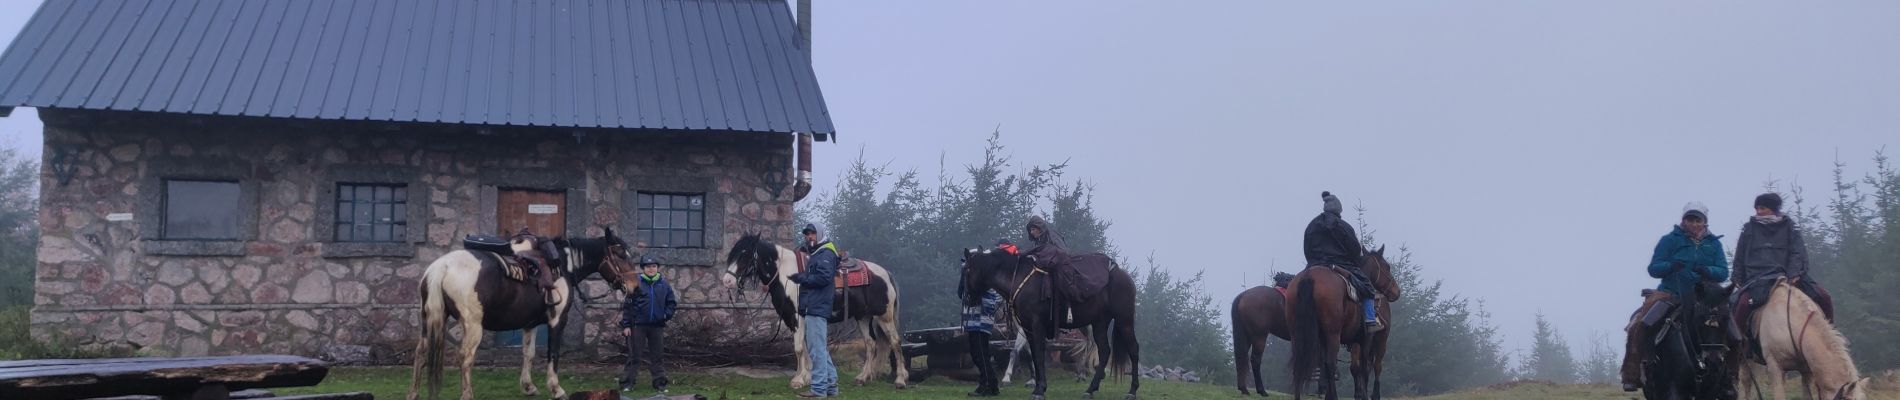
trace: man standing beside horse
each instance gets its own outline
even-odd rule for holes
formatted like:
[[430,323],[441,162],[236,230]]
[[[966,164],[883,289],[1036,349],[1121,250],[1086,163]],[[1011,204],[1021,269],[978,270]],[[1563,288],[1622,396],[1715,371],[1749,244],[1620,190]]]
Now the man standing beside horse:
[[834,297],[834,282],[840,260],[836,247],[828,240],[822,241],[818,239],[819,232],[815,226],[808,224],[802,232],[806,242],[799,249],[809,255],[805,271],[793,275],[789,278],[799,286],[798,308],[803,322],[806,349],[812,364],[810,390],[797,396],[806,398],[836,397],[840,395],[837,381],[838,377],[836,369],[830,358],[828,346],[828,319],[832,312]]

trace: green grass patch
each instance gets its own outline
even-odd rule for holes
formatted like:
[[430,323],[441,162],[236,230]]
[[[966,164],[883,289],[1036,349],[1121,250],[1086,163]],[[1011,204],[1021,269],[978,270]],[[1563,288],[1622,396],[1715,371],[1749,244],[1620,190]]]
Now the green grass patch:
[[45,343],[34,340],[30,332],[30,305],[16,305],[0,308],[0,360],[43,359],[77,359],[129,357],[135,354],[127,346],[81,345],[60,337]]
[[[674,381],[669,394],[701,394],[713,399],[787,399],[799,392],[788,387],[788,378],[760,379],[734,375],[687,372],[670,374]],[[273,390],[280,395],[351,392],[364,391],[373,393],[377,399],[404,399],[408,392],[411,369],[401,367],[345,367],[334,369],[324,383],[316,387]],[[843,398],[874,399],[965,399],[965,393],[974,388],[974,383],[947,379],[940,376],[930,378],[907,389],[897,390],[887,381],[859,387],[848,384],[856,371],[841,371]],[[1242,397],[1234,387],[1205,384],[1143,380],[1140,394],[1142,399],[1246,399],[1259,397]],[[474,397],[478,399],[523,399],[518,386],[519,368],[480,368],[474,372]],[[614,388],[618,372],[599,368],[587,369],[562,373],[562,384],[570,393]],[[1051,398],[1080,398],[1087,382],[1077,383],[1065,378],[1056,379],[1046,394]],[[1097,399],[1120,399],[1127,386],[1127,381],[1105,380]],[[445,375],[443,398],[452,399],[459,397],[460,371],[451,367]],[[1005,385],[1002,398],[1026,398],[1030,390],[1018,384]],[[537,369],[532,378],[544,397],[548,394],[542,369]],[[627,397],[636,398],[654,394],[644,385]]]

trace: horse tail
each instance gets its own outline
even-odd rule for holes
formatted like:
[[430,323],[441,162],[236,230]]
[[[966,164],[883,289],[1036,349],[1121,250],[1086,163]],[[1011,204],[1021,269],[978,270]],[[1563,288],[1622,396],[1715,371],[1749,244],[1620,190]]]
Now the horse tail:
[[1289,368],[1293,375],[1293,382],[1296,391],[1304,386],[1314,370],[1320,367],[1323,360],[1322,354],[1324,346],[1321,342],[1324,335],[1320,320],[1315,297],[1313,280],[1312,276],[1305,276],[1296,285],[1296,289],[1299,293],[1294,303],[1292,352]]
[[1258,367],[1248,365],[1251,360],[1249,356],[1251,340],[1247,328],[1244,324],[1240,312],[1240,303],[1246,292],[1244,290],[1241,295],[1237,296],[1230,307],[1230,324],[1233,330],[1231,337],[1233,354],[1236,371],[1236,380],[1241,389],[1245,391],[1247,382],[1245,378],[1252,368]]
[[417,354],[416,357],[423,357],[428,381],[429,398],[436,398],[442,385],[444,370],[444,349],[447,338],[445,290],[442,286],[447,268],[439,262],[431,265],[426,271],[421,286],[424,298],[422,307],[424,336],[424,354]]

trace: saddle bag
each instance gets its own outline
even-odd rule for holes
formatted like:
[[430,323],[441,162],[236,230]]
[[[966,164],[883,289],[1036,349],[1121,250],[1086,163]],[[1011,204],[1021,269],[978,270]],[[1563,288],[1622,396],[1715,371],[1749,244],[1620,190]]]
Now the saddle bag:
[[1676,305],[1674,298],[1664,299],[1656,301],[1641,318],[1643,326],[1653,328],[1667,318]]
[[467,250],[476,251],[485,251],[505,255],[513,255],[514,253],[507,240],[498,236],[485,234],[470,234],[465,237],[463,241],[463,248]]

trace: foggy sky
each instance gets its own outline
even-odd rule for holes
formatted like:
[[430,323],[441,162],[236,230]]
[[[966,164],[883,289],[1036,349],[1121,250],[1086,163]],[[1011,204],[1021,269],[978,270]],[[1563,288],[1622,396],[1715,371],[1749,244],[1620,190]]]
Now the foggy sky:
[[[1812,204],[1830,197],[1832,162],[1845,161],[1853,177],[1866,170],[1875,151],[1900,139],[1900,2],[1867,1],[1811,3],[1690,1],[1524,2],[1453,1],[1375,5],[1266,2],[855,2],[817,1],[814,12],[814,63],[842,141],[817,148],[818,188],[829,189],[861,148],[870,160],[935,176],[940,158],[954,174],[981,156],[983,138],[998,125],[1019,166],[1069,160],[1069,176],[1094,183],[1096,212],[1114,223],[1109,235],[1123,254],[1138,261],[1151,254],[1173,271],[1207,271],[1206,289],[1221,311],[1239,290],[1301,264],[1300,232],[1319,209],[1322,189],[1365,207],[1382,243],[1410,246],[1427,279],[1443,279],[1446,293],[1484,299],[1514,354],[1527,350],[1534,313],[1545,312],[1582,356],[1594,334],[1620,343],[1620,327],[1638,302],[1637,289],[1656,285],[1643,271],[1656,239],[1669,230],[1686,201],[1702,201],[1711,209],[1712,227],[1730,248],[1764,181],[1803,185]],[[0,122],[0,144],[39,152],[38,117],[24,108]],[[0,41],[10,42],[38,2],[0,0]]]

